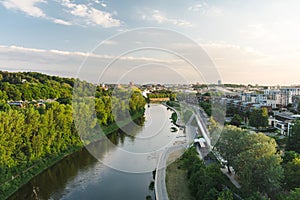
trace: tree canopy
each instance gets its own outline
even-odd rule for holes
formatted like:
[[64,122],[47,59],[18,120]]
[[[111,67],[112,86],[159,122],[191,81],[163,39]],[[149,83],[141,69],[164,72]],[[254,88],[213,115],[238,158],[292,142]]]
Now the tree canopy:
[[[75,81],[74,79],[51,76],[33,72],[16,73],[0,72],[0,175],[0,185],[9,189],[10,184],[2,184],[11,179],[16,173],[20,173],[35,164],[61,155],[70,150],[81,148],[83,144],[76,130],[84,132],[91,130],[100,130],[96,127],[108,128],[115,125],[116,120],[128,120],[131,116],[139,117],[143,116],[146,102],[140,91],[135,88],[118,88],[115,90],[123,95],[117,95],[113,93],[111,89],[106,90],[98,86],[82,81],[76,81],[80,94],[74,97],[76,98],[81,95],[85,97],[76,103],[80,106],[75,106],[76,101],[72,102],[73,92]],[[25,99],[28,103],[24,107],[10,106],[8,100],[16,101]],[[30,104],[31,100],[47,99],[49,98],[53,100],[47,101],[41,106]],[[83,119],[76,122],[82,122],[75,127],[74,117],[79,117]],[[79,115],[74,115],[75,109],[80,109]],[[105,129],[107,134],[111,129]],[[89,139],[88,135],[85,139]],[[4,191],[2,187],[0,191]]]
[[280,164],[282,160],[280,155],[276,154],[277,150],[277,145],[275,140],[261,133],[256,134],[233,126],[225,127],[217,144],[216,148],[222,157],[227,160],[227,164],[233,167],[238,176],[244,191],[249,194],[256,192],[271,195],[279,189],[283,175],[283,169]]
[[264,127],[268,126],[268,110],[265,108],[261,108],[263,109],[254,109],[254,110],[250,112],[249,122],[250,126],[257,127],[255,128]]
[[287,150],[291,150],[296,152],[299,153],[300,153],[300,141],[299,143],[300,139],[300,120],[297,120],[293,126],[292,127],[290,133],[290,137],[289,135],[287,146]]

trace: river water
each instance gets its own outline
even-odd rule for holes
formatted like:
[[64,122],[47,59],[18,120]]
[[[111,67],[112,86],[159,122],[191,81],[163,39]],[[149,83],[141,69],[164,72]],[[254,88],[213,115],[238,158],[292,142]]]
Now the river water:
[[171,131],[172,124],[170,118],[172,112],[164,106],[160,104],[151,104],[146,110],[144,118],[135,123],[128,125],[125,130],[121,130],[111,134],[104,140],[99,141],[92,144],[88,147],[76,152],[60,161],[34,178],[20,189],[10,198],[11,200],[28,199],[57,199],[70,199],[74,200],[89,199],[105,200],[116,199],[125,199],[136,200],[146,199],[146,196],[150,196],[154,199],[154,191],[150,190],[149,186],[153,178],[152,172],[155,168],[160,152],[159,150],[172,143],[176,137],[181,131],[175,133]]

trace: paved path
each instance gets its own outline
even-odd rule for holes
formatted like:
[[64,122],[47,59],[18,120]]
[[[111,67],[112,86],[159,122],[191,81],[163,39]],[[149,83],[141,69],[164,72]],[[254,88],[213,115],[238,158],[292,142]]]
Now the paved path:
[[155,190],[156,200],[167,200],[169,199],[168,196],[165,179],[166,177],[166,163],[168,158],[171,153],[181,150],[185,149],[185,145],[176,145],[178,146],[173,146],[169,148],[166,149],[161,155],[158,162],[155,179]]
[[[197,130],[191,124],[192,120],[195,118],[197,122],[198,127],[201,132],[202,136],[205,138],[207,146],[204,148],[198,149],[200,159],[203,159],[208,153],[212,149],[210,137],[210,134],[206,126],[207,124],[207,116],[201,112],[204,112],[198,108],[200,107],[194,105],[186,104],[186,106],[193,109],[193,114],[189,120],[186,125],[186,143],[169,147],[164,150],[159,158],[158,164],[156,169],[155,184],[155,190],[156,200],[169,200],[168,195],[166,187],[166,181],[165,183],[166,174],[167,160],[170,154],[177,151],[182,150],[188,147],[188,146],[193,140],[197,135]],[[241,187],[234,177],[234,174],[228,174],[226,169],[220,169],[230,180],[237,188]],[[181,124],[180,115],[174,108],[167,106],[176,112],[178,117],[177,123]]]
[[[185,134],[186,134],[186,138],[185,143],[168,147],[162,152],[159,158],[156,170],[155,183],[155,190],[156,200],[169,200],[168,196],[165,179],[166,178],[166,174],[167,160],[170,154],[177,151],[184,151],[193,140],[194,139],[196,134],[197,134],[195,130],[192,130],[191,126],[190,125],[191,122],[194,117],[194,115],[192,115],[187,124]],[[173,110],[177,113],[178,119],[177,118],[177,123],[181,123],[180,118],[180,116],[178,112],[170,107]]]
[[221,171],[224,172],[222,173],[226,175],[235,186],[235,187],[239,189],[240,187],[241,189],[241,186],[235,178],[235,173],[233,168],[231,166],[230,168],[232,172],[231,174],[228,173],[228,169],[225,167],[226,168],[221,168]]
[[[210,134],[206,126],[207,123],[205,121],[206,117],[203,113],[204,111],[200,109],[199,108],[199,107],[193,105],[187,104],[187,106],[193,107],[196,113],[196,117],[197,123],[200,129],[202,134],[205,139],[208,146],[206,148],[202,148],[198,151],[200,158],[202,158],[209,153],[210,150],[212,149],[210,137]],[[231,167],[232,174],[228,174],[228,173],[227,169],[221,168],[221,170],[230,180],[237,188],[241,188],[240,184],[238,182],[235,178],[235,176],[234,169]],[[220,157],[213,152],[219,161]]]

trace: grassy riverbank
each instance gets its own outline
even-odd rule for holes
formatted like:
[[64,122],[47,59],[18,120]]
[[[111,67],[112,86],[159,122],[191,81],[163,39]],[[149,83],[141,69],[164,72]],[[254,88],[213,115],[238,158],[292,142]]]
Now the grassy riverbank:
[[[8,198],[16,192],[20,188],[28,182],[34,177],[41,173],[61,160],[70,155],[80,150],[84,147],[82,143],[80,144],[82,145],[75,146],[60,154],[51,156],[48,156],[43,159],[42,159],[28,167],[22,167],[25,169],[18,169],[18,170],[14,176],[12,176],[12,179],[7,180],[4,182],[0,183],[0,199],[6,199]],[[131,123],[133,120],[137,120],[138,119],[144,115],[144,112],[142,112],[134,115],[130,118],[128,118],[120,122],[111,124],[102,128],[104,135],[108,135]],[[94,137],[91,141],[95,142],[96,141],[97,141]]]
[[189,181],[188,183],[187,172],[182,167],[182,160],[179,159],[168,166],[166,172],[166,185],[168,193],[169,199],[172,200],[194,200],[188,187]]
[[21,187],[28,182],[34,177],[42,172],[69,155],[81,149],[84,146],[78,146],[69,149],[65,152],[59,155],[48,157],[44,159],[37,162],[30,167],[19,173],[10,180],[5,182],[6,183],[2,183],[0,193],[1,191],[0,198],[1,199],[6,199],[16,192]]

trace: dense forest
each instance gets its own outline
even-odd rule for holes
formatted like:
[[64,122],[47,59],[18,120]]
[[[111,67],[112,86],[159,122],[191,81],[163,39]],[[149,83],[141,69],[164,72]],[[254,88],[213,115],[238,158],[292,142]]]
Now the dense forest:
[[[146,102],[140,91],[136,88],[127,87],[109,88],[105,88],[71,78],[64,78],[33,72],[14,73],[4,72],[0,72],[0,175],[0,199],[2,199],[15,190],[38,171],[52,164],[57,158],[81,148],[83,144],[77,133],[78,125],[73,121],[74,105],[72,106],[73,89],[75,85],[85,86],[80,88],[92,88],[93,90],[81,91],[81,100],[75,108],[80,110],[80,117],[84,117],[88,118],[91,110],[95,112],[95,117],[94,122],[87,127],[79,126],[79,128],[86,128],[98,130],[94,127],[101,127],[105,134],[107,134],[117,129],[116,121],[120,121],[125,119],[129,122],[128,117],[136,118],[143,115]],[[92,101],[93,108],[86,106]],[[21,102],[21,104],[11,104],[16,101]]]

